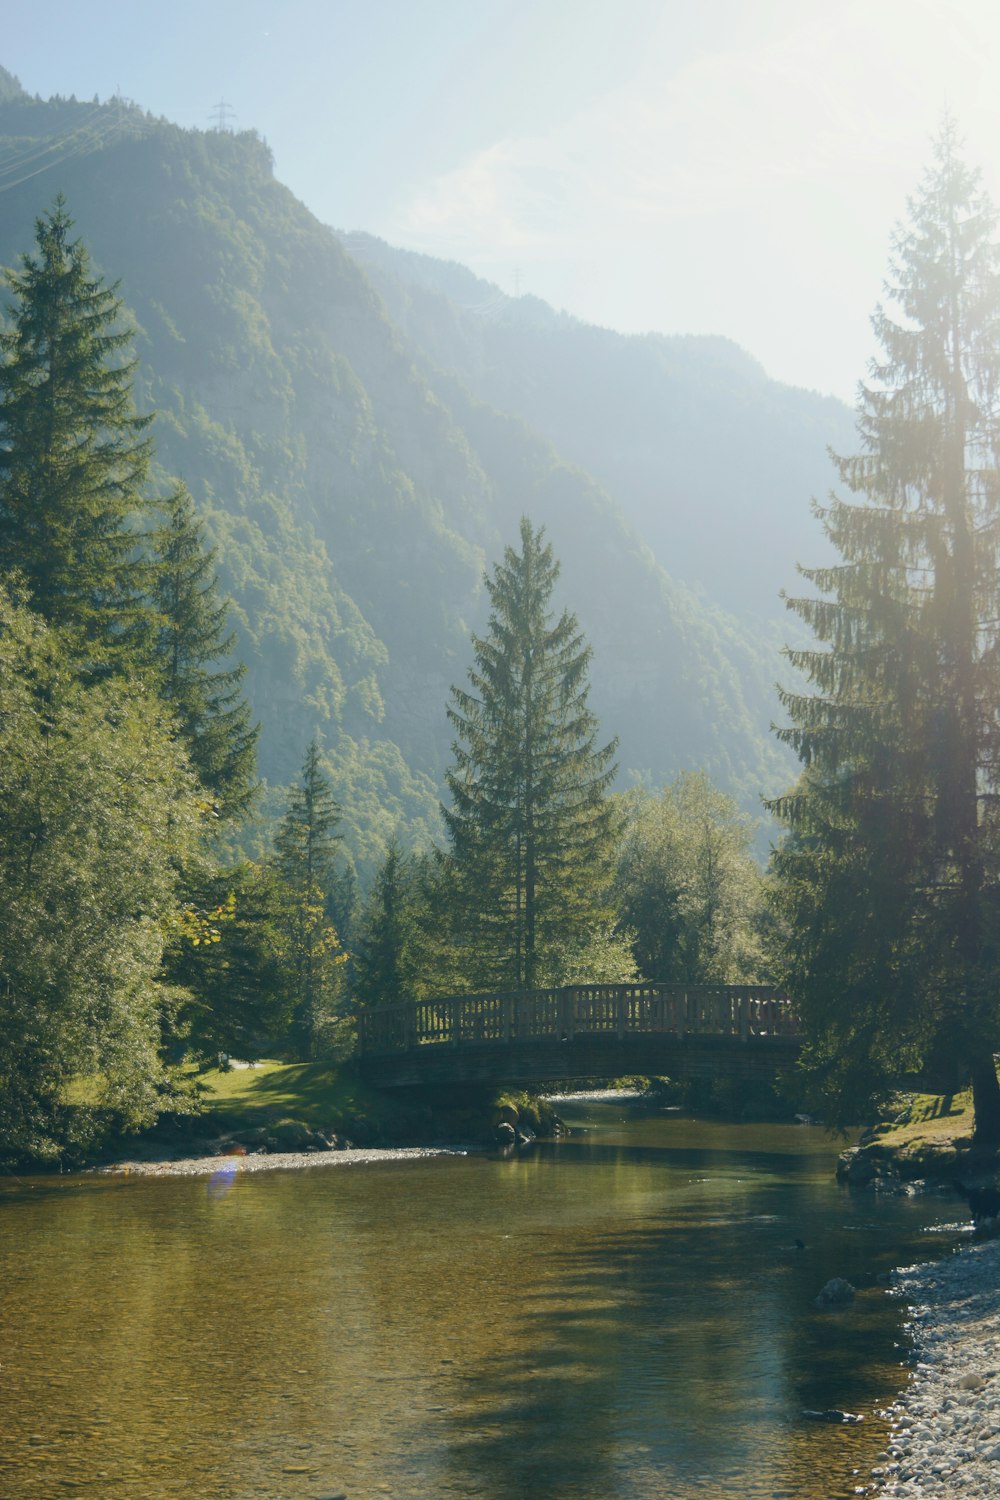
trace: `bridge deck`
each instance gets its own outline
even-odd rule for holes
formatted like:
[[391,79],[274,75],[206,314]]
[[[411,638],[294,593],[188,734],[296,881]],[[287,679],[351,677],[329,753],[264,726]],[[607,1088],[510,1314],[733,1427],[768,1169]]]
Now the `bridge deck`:
[[501,992],[413,1002],[365,1011],[358,1026],[362,1068],[371,1081],[388,1086],[424,1081],[493,1080],[525,1081],[578,1076],[616,1076],[629,1072],[755,1076],[793,1060],[801,1035],[789,1001],[770,988],[755,986],[649,984],[645,985],[588,985],[518,992]]

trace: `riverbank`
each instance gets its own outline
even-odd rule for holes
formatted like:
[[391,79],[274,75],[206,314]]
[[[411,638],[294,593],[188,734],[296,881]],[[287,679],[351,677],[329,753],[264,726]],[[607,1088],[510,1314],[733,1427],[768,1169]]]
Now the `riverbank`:
[[885,1464],[874,1472],[883,1497],[931,1497],[935,1500],[993,1500],[1000,1482],[1000,1239],[967,1245],[939,1262],[902,1269],[894,1275],[894,1287],[910,1306],[909,1330],[914,1340],[917,1363],[909,1385],[891,1409],[892,1437]]

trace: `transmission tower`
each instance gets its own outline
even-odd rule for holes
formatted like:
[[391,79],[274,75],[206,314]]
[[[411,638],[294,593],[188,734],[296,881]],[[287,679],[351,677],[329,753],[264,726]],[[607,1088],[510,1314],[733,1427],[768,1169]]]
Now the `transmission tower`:
[[230,131],[230,122],[237,117],[231,105],[223,99],[214,107],[212,113],[215,123],[214,128],[220,132]]

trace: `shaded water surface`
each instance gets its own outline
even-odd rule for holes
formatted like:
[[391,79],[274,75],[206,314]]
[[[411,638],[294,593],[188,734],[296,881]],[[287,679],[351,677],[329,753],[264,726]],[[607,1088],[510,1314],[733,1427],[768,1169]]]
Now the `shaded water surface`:
[[[939,1196],[900,1199],[848,1193],[833,1182],[835,1146],[821,1130],[792,1126],[726,1126],[669,1116],[623,1119],[623,1104],[562,1106],[578,1128],[570,1138],[505,1161],[472,1157],[236,1176],[234,1180],[37,1180],[0,1189],[0,1498],[42,1500],[76,1491],[106,1500],[299,1500],[489,1496],[493,1500],[585,1500],[736,1496],[820,1500],[853,1494],[877,1459],[885,1430],[876,1412],[905,1380],[900,1307],[875,1280],[880,1272],[947,1247],[955,1206]],[[820,1314],[812,1299],[831,1275],[844,1275],[861,1290],[849,1311]],[[863,1411],[862,1427],[831,1427],[803,1419],[803,1408]]]

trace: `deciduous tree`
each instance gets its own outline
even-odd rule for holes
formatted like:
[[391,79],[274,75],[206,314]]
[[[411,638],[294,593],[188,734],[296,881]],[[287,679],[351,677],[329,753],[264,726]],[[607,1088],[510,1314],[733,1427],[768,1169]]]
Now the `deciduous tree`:
[[704,773],[684,773],[657,795],[639,789],[625,797],[625,829],[620,849],[615,889],[619,920],[633,935],[633,951],[640,971],[648,980],[733,983],[759,980],[762,960],[758,922],[762,897],[762,876],[751,851],[753,826],[726,794],[713,787]]
[[148,1124],[164,1100],[167,1081],[159,1050],[162,1015],[172,1000],[161,974],[165,936],[177,908],[177,868],[189,858],[199,829],[195,780],[161,705],[116,680],[85,686],[71,669],[55,630],[0,591],[0,1141],[7,1153],[42,1156],[59,1151],[82,1114],[69,1108],[68,1084],[82,1079],[88,1102],[113,1108],[128,1125]]

